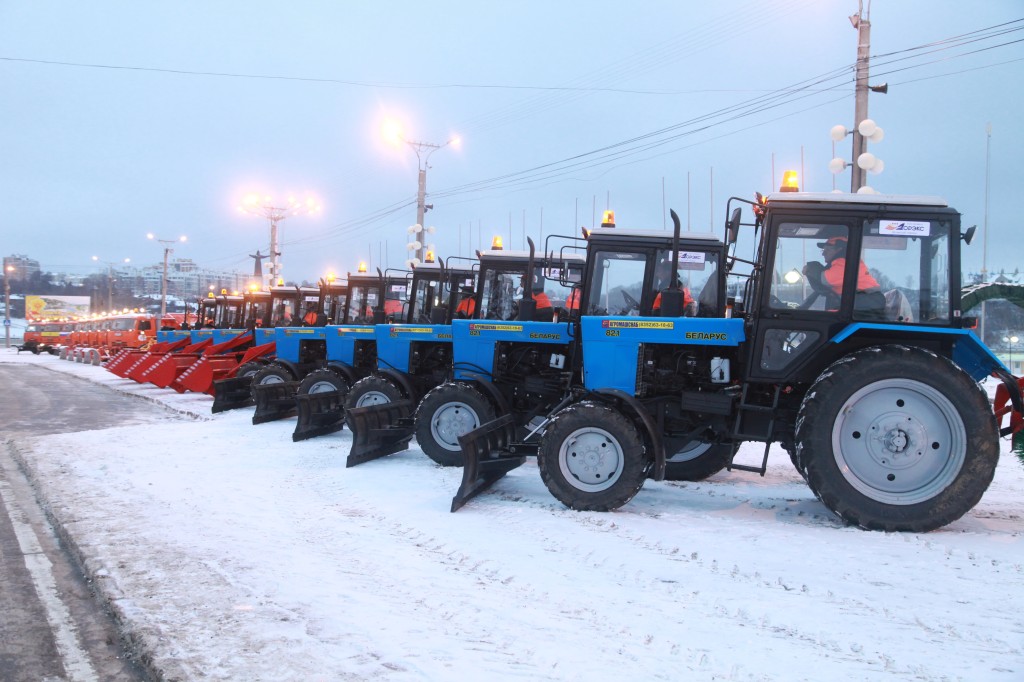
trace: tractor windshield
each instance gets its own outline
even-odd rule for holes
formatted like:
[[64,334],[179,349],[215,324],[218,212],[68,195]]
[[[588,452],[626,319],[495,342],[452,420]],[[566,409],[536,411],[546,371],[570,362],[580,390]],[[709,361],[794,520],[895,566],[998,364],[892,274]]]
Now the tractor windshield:
[[404,282],[389,282],[385,288],[385,292],[384,311],[386,319],[390,322],[404,322],[408,296],[409,286]]
[[367,286],[359,284],[350,286],[348,322],[358,324],[373,324],[373,312],[378,303],[378,285]]

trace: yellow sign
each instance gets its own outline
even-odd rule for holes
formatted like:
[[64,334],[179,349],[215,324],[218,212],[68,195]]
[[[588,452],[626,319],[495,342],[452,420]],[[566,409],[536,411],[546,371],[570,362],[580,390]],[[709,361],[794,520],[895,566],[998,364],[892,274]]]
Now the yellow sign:
[[604,320],[601,327],[608,328],[652,329],[670,330],[674,328],[674,322],[670,321],[623,320]]
[[343,335],[347,333],[364,334],[374,334],[374,327],[338,327],[337,331],[339,335]]
[[308,335],[316,333],[316,330],[312,329],[297,329],[292,328],[288,329],[283,329],[285,335]]
[[488,324],[474,323],[469,325],[470,332],[487,331],[498,331],[519,332],[523,331],[523,325]]
[[433,333],[433,329],[429,327],[413,327],[395,326],[390,328],[391,334],[402,333],[417,333],[428,334]]

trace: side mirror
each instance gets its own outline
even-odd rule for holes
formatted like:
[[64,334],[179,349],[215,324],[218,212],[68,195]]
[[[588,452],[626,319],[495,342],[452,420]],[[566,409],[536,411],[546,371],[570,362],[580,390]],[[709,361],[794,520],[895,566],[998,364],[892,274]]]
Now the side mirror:
[[733,244],[737,241],[739,228],[741,217],[741,207],[735,207],[726,224],[727,245]]
[[970,245],[977,228],[977,225],[972,225],[974,226],[969,227],[966,232],[961,235],[961,237],[967,245]]

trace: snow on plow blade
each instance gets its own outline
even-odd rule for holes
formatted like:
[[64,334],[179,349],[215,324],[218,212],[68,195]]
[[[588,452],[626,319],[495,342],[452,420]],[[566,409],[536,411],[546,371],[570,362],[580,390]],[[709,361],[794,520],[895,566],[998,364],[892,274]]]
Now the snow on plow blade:
[[255,425],[294,416],[296,412],[296,396],[300,381],[287,381],[283,382],[252,385],[252,393],[255,401],[256,409],[252,418],[252,424]]
[[216,413],[253,405],[254,401],[252,390],[252,375],[241,377],[236,376],[213,381],[214,402],[210,412]]
[[353,433],[353,443],[345,465],[350,467],[407,449],[414,432],[414,423],[412,417],[416,405],[407,399],[393,402],[347,410],[346,420]]
[[509,472],[526,462],[524,456],[506,454],[515,436],[515,423],[512,415],[506,414],[458,437],[464,460],[462,484],[452,501],[451,512],[457,511],[468,501],[490,486]]
[[336,390],[297,395],[295,401],[298,417],[296,426],[291,439],[296,442],[336,432],[343,428],[345,421],[344,401],[347,394]]

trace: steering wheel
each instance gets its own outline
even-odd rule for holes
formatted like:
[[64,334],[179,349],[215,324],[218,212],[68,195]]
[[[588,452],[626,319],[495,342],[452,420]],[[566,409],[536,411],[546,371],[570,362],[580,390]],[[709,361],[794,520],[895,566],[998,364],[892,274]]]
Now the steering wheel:
[[618,315],[626,315],[633,309],[639,310],[640,305],[639,302],[624,290],[620,291],[626,306]]

